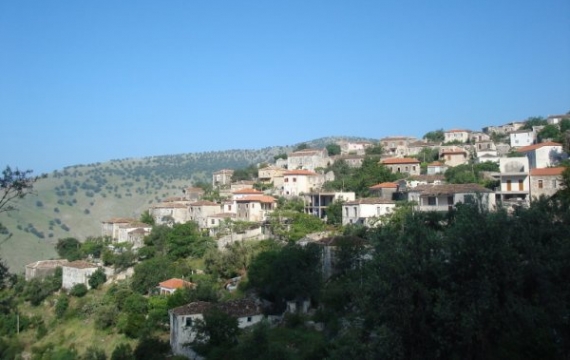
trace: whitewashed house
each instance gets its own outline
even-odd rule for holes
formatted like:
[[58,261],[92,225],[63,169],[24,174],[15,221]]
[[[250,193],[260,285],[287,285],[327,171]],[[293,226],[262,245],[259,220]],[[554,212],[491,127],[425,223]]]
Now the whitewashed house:
[[82,260],[79,260],[71,262],[62,265],[62,288],[66,290],[70,290],[74,286],[78,284],[84,284],[87,288],[91,288],[90,287],[88,282],[90,277],[99,267],[95,265]]
[[363,198],[352,201],[345,202],[342,207],[342,225],[355,224],[361,224],[367,226],[375,226],[380,224],[380,218],[393,212],[395,205],[395,201],[381,198]]
[[517,149],[517,152],[527,156],[529,160],[529,166],[531,169],[538,168],[544,168],[558,165],[561,161],[566,159],[567,155],[564,153],[562,144],[554,142],[545,142],[524,147]]

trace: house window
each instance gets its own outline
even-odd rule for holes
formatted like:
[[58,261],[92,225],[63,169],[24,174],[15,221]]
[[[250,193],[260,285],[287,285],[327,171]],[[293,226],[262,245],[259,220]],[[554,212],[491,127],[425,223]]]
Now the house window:
[[452,195],[448,196],[447,199],[448,205],[453,205],[454,203],[454,196]]
[[538,180],[538,188],[541,189],[543,188],[543,180]]
[[214,225],[215,225],[215,219],[211,219],[211,224]]
[[293,178],[293,182],[296,182],[296,178]]
[[557,188],[557,181],[556,180],[552,180],[552,188]]
[[348,207],[345,207],[345,216],[348,217],[349,215],[349,211]]
[[436,204],[436,197],[431,196],[429,197],[428,198],[428,205],[431,206],[435,206]]
[[381,209],[378,205],[377,210],[377,215],[380,215],[381,213]]
[[192,317],[186,317],[185,320],[185,327],[191,327],[192,325]]
[[232,205],[228,205],[228,211],[231,211],[232,209]]
[[507,180],[506,184],[507,188],[507,191],[511,191],[512,189],[511,180]]
[[247,322],[251,322],[252,321],[252,317],[250,316],[251,317],[247,317]]
[[357,217],[357,207],[354,207],[353,210],[354,217]]
[[415,173],[416,170],[416,166],[413,166],[412,169]]
[[518,180],[519,190],[519,191],[523,191],[524,189],[523,181],[522,179]]
[[285,178],[284,181],[284,182],[288,183],[286,182],[289,182],[289,178]]
[[397,169],[398,174],[399,173],[401,172],[401,168],[399,166]]

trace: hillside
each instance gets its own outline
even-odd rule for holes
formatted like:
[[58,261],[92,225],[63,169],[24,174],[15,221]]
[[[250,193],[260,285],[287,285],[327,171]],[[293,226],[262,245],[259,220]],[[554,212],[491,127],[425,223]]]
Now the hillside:
[[[0,255],[13,272],[22,272],[25,264],[41,259],[53,258],[57,256],[53,246],[59,238],[74,237],[82,240],[90,236],[100,236],[100,221],[116,216],[137,218],[152,205],[169,196],[179,196],[182,189],[198,181],[211,182],[211,173],[222,168],[236,169],[245,167],[249,165],[272,161],[274,156],[283,153],[290,152],[295,146],[276,146],[255,150],[232,150],[185,154],[157,156],[135,159],[112,160],[108,162],[66,167],[60,171],[55,171],[34,185],[35,195],[26,197],[18,205],[19,211],[4,214],[0,220],[10,231],[11,237],[0,245]],[[361,139],[346,137],[326,137],[305,142],[309,147],[322,147],[329,143],[344,139]]]

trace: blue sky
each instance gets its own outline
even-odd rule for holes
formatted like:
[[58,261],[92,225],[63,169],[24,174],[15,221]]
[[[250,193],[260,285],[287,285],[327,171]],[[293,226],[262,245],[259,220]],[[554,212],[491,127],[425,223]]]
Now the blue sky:
[[122,158],[231,149],[253,149],[276,145],[289,145],[325,136],[358,136],[379,138],[390,135],[421,136],[432,129],[461,127],[480,131],[483,126],[570,111],[570,4],[569,0],[473,1],[238,1],[73,1],[0,1],[0,168],[9,165],[42,173],[67,166]]

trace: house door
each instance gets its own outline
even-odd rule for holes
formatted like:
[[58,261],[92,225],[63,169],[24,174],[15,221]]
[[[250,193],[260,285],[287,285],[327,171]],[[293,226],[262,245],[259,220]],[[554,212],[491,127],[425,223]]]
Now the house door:
[[523,181],[524,180],[520,180],[518,181],[519,187],[519,191],[523,191],[524,190]]
[[511,180],[507,180],[507,191],[512,191],[512,187]]

